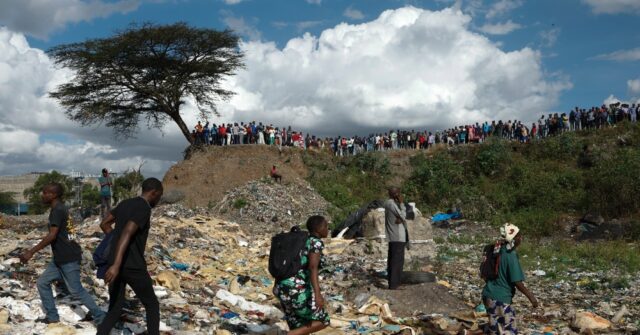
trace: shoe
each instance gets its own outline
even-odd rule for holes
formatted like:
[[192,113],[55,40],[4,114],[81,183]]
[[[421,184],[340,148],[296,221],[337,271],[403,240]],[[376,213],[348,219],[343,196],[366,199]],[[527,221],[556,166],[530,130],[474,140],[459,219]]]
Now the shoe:
[[61,322],[58,320],[55,321],[47,319],[48,318],[40,318],[42,319],[37,319],[36,322],[40,323],[49,324],[53,324]]
[[89,322],[94,321],[94,318],[91,313],[87,313],[84,318],[78,321],[83,322]]

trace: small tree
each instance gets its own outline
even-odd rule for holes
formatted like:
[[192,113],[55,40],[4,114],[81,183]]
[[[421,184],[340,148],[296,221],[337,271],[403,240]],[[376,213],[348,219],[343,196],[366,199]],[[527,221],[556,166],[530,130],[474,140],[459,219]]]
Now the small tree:
[[45,212],[47,208],[42,202],[41,197],[42,188],[48,184],[56,182],[62,184],[64,191],[64,199],[73,199],[73,193],[72,189],[73,181],[70,177],[64,175],[54,170],[54,171],[39,176],[35,183],[32,187],[25,189],[23,193],[28,202],[30,214],[41,214]]
[[11,212],[12,208],[13,210],[17,204],[14,197],[14,192],[0,192],[0,211],[6,211],[7,213]]
[[114,187],[113,185],[114,194],[113,195],[115,203],[129,198],[134,197],[140,193],[141,189],[141,185],[145,177],[141,174],[140,169],[136,170],[134,169],[130,171],[126,171],[120,176],[114,180]]
[[99,205],[101,201],[100,196],[100,192],[97,186],[87,183],[83,183],[81,191],[82,197],[83,207],[93,207]]
[[192,143],[189,127],[183,121],[180,108],[185,103],[184,98],[191,97],[196,101],[201,117],[206,119],[207,111],[217,114],[216,103],[221,99],[227,99],[234,93],[220,87],[221,81],[242,66],[242,54],[238,47],[239,38],[229,30],[219,31],[210,29],[189,27],[185,22],[169,25],[145,24],[141,26],[133,26],[111,37],[57,46],[48,51],[57,64],[70,68],[75,71],[75,77],[49,94],[67,108],[68,117],[84,126],[104,122],[115,130],[116,136],[127,138],[135,135],[139,121],[146,120],[148,127],[161,128],[168,119],[177,124],[187,140]]

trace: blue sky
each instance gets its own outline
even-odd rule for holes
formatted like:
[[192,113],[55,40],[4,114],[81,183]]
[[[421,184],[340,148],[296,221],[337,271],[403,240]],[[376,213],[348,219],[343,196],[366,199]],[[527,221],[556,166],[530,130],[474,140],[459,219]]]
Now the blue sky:
[[[142,137],[124,142],[115,140],[111,131],[98,125],[84,129],[66,119],[60,106],[45,93],[73,76],[71,70],[56,68],[43,51],[55,45],[108,36],[134,22],[172,23],[181,20],[195,26],[219,29],[231,28],[241,36],[246,68],[230,79],[227,87],[239,93],[229,102],[220,105],[221,117],[209,119],[213,122],[261,120],[321,135],[345,135],[398,128],[441,129],[461,124],[494,119],[535,120],[540,113],[563,112],[576,106],[589,107],[616,99],[633,102],[640,101],[640,0],[317,0],[54,0],[7,0],[0,3],[0,175],[52,170],[97,170],[104,165],[120,171],[144,161],[149,174],[160,176],[179,156],[186,143],[172,123],[165,126],[162,131],[141,129]],[[188,123],[197,121],[195,106],[187,106],[183,113]],[[60,161],[60,154],[72,159]]]
[[[536,0],[532,1],[513,2],[521,5],[493,19],[486,17],[486,12],[494,1],[486,1],[484,9],[473,18],[472,26],[479,30],[484,24],[501,23],[509,20],[523,26],[506,35],[488,35],[493,40],[502,44],[502,49],[506,51],[529,47],[535,48],[543,52],[543,64],[547,72],[559,72],[569,77],[574,87],[561,95],[557,110],[567,110],[576,105],[592,105],[602,103],[603,97],[613,94],[620,99],[634,98],[627,89],[627,79],[640,77],[640,61],[609,61],[593,59],[599,55],[640,47],[640,17],[637,9],[613,14],[597,14],[588,3],[576,0]],[[230,19],[243,22],[246,30],[238,29],[242,24],[231,25],[246,39],[258,37],[264,41],[275,41],[280,48],[290,39],[307,32],[315,35],[342,22],[356,23],[375,19],[382,11],[409,5],[432,10],[438,10],[455,5],[455,2],[430,0],[401,1],[367,0],[326,0],[316,3],[303,0],[245,0],[231,6],[224,1],[208,0],[169,0],[141,2],[137,9],[127,13],[118,13],[105,18],[97,18],[87,22],[74,23],[52,33],[45,39],[28,36],[28,42],[34,47],[46,49],[55,45],[108,36],[115,30],[125,27],[132,22],[172,23],[178,21],[184,21],[196,26],[218,29],[229,28]],[[344,12],[349,9],[357,11],[355,17],[347,17]],[[545,34],[555,35],[556,39],[551,42]],[[357,12],[364,16],[358,20]],[[460,8],[465,9],[463,1]]]

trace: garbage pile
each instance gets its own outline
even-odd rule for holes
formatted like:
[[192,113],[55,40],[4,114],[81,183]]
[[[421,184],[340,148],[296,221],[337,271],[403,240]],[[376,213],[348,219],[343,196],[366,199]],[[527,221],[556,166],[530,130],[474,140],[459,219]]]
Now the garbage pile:
[[243,186],[228,191],[222,200],[214,206],[211,212],[217,217],[221,217],[240,224],[244,230],[256,233],[271,232],[289,228],[295,225],[303,225],[308,217],[312,215],[322,215],[328,218],[328,209],[330,204],[311,187],[306,181],[296,180],[289,183],[276,183],[264,178],[260,180],[251,181]]
[[[287,328],[272,292],[273,280],[267,272],[268,256],[271,232],[290,229],[271,222],[259,223],[275,226],[267,229],[243,229],[242,224],[215,218],[207,213],[208,209],[186,209],[178,205],[166,205],[154,209],[147,248],[147,263],[161,307],[161,330],[168,334],[274,334]],[[487,322],[486,313],[478,303],[482,283],[477,279],[476,257],[446,259],[437,254],[431,234],[455,234],[456,230],[431,229],[429,221],[419,216],[410,226],[423,241],[409,251],[404,270],[419,274],[425,271],[434,271],[436,276],[419,284],[407,286],[401,291],[385,291],[386,259],[385,242],[378,237],[382,212],[374,210],[362,222],[374,222],[368,237],[349,240],[336,238],[326,240],[327,267],[322,270],[320,284],[332,319],[331,326],[319,334],[456,334],[464,330],[478,330]],[[637,331],[640,312],[640,282],[635,276],[626,289],[611,289],[595,294],[586,289],[582,282],[600,280],[608,274],[575,272],[575,281],[556,282],[539,272],[537,277],[530,268],[528,284],[544,304],[544,310],[533,311],[520,294],[515,301],[524,333],[572,333],[583,328],[595,331],[631,333]],[[22,251],[36,243],[43,235],[46,225],[43,220],[41,228],[32,225],[27,229],[0,229],[0,334],[95,334],[95,326],[89,322],[81,322],[87,311],[75,301],[67,297],[56,299],[62,323],[48,326],[34,321],[44,316],[34,282],[50,258],[48,249],[35,256],[27,266],[20,264],[17,258]],[[90,254],[102,237],[98,224],[98,219],[94,217],[76,225],[80,243],[83,248],[83,284],[104,309],[108,306],[107,286],[96,278]],[[143,308],[130,291],[122,322],[113,334],[141,334],[146,327]],[[471,255],[477,247],[472,244],[457,247]]]

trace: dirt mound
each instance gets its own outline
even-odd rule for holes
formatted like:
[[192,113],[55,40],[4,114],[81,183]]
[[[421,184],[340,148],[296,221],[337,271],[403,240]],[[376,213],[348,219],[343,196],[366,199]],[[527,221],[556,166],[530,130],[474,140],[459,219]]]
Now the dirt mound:
[[329,219],[328,214],[329,203],[312,188],[309,184],[302,180],[282,184],[274,182],[267,178],[261,180],[253,181],[227,192],[224,197],[212,210],[214,215],[239,223],[243,231],[259,233],[276,233],[284,230],[288,231],[293,225],[301,225],[303,228],[307,218],[312,215],[323,215]]
[[274,146],[250,145],[236,145],[223,147],[215,146],[206,148],[193,154],[191,158],[180,162],[171,167],[165,175],[163,182],[166,192],[179,191],[184,194],[183,203],[188,206],[212,207],[223,198],[226,192],[242,186],[248,182],[268,176],[272,166],[276,165],[284,183],[300,183],[307,175],[308,171],[303,161],[303,155],[318,155],[313,152],[305,152],[299,149],[286,147],[279,149]]

